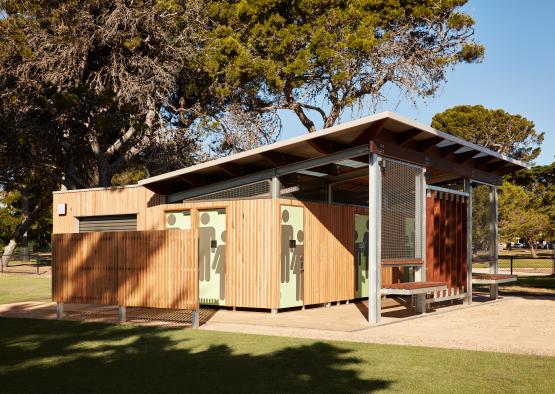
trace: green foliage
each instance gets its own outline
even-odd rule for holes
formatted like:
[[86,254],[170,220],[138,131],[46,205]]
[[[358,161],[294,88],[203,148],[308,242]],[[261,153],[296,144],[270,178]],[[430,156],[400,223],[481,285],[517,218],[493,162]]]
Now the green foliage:
[[484,48],[472,40],[474,20],[457,9],[467,1],[441,1],[398,2],[394,0],[366,1],[339,0],[265,1],[242,0],[237,2],[211,1],[210,14],[217,25],[212,32],[211,46],[215,49],[229,86],[251,85],[238,93],[254,94],[252,105],[264,104],[266,109],[286,108],[294,111],[309,131],[314,131],[314,122],[308,118],[308,111],[315,111],[321,115],[325,127],[333,125],[344,109],[363,102],[368,97],[379,101],[383,87],[395,84],[405,95],[431,96],[445,79],[445,69],[460,62],[476,62],[482,60]]
[[529,169],[524,169],[512,174],[506,176],[507,181],[512,183],[520,187],[526,192],[529,197],[529,205],[534,207],[534,209],[548,218],[548,224],[542,233],[545,239],[555,239],[555,162],[544,166],[536,166]]
[[19,199],[19,193],[15,192],[10,192],[0,191],[0,248],[6,245],[9,241],[17,226],[21,221],[21,216],[20,209],[17,208],[17,203]]
[[111,184],[115,186],[121,186],[135,184],[140,180],[146,178],[148,175],[148,173],[144,167],[137,166],[133,166],[125,169],[115,174],[114,175],[111,180]]
[[520,115],[510,114],[500,109],[495,110],[486,108],[480,105],[463,105],[453,107],[435,115],[432,120],[432,127],[444,131],[512,157],[526,161],[531,161],[540,154],[540,146],[544,138],[544,133],[536,130],[533,122]]
[[550,223],[548,215],[543,212],[537,204],[537,200],[532,192],[526,190],[521,186],[506,182],[499,188],[499,231],[500,239],[507,241],[514,241],[515,238],[523,238],[533,245],[538,240],[542,239],[549,233],[549,228],[554,223]]

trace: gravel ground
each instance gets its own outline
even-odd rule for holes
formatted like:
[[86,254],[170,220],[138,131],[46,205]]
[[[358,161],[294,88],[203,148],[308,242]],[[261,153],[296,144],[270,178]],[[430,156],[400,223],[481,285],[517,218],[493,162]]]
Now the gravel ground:
[[446,311],[352,332],[233,323],[209,321],[200,329],[307,338],[329,340],[340,340],[375,343],[407,345],[513,353],[555,356],[555,299],[550,297],[505,297],[498,301],[459,307]]

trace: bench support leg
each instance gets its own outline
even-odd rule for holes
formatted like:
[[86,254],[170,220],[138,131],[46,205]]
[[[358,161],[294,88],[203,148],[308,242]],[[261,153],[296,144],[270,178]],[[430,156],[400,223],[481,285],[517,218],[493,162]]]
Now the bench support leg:
[[491,284],[490,287],[490,299],[493,300],[497,300],[498,298],[498,285],[496,284]]
[[416,313],[418,314],[422,314],[426,313],[426,294],[417,294],[416,297]]
[[118,306],[118,322],[121,323],[125,323],[126,319],[126,306],[120,306],[122,305]]

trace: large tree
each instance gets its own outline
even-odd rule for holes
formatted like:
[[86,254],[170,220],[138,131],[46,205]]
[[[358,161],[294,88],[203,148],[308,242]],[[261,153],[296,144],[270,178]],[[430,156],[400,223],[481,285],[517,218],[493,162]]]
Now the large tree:
[[[198,136],[190,132],[189,127],[213,102],[210,90],[212,80],[205,75],[198,47],[207,28],[199,8],[199,2],[161,1],[94,1],[88,2],[27,0],[23,1],[2,1],[0,5],[6,12],[7,18],[0,20],[1,51],[0,64],[0,93],[3,100],[12,106],[18,128],[34,129],[37,134],[42,129],[49,131],[44,144],[51,143],[63,159],[62,166],[67,187],[109,186],[113,175],[154,145],[162,145],[169,139],[189,146],[197,143]],[[187,163],[194,148],[177,161]]]
[[247,81],[249,89],[241,89],[237,93],[249,95],[251,110],[270,113],[281,109],[292,110],[309,132],[316,131],[316,118],[326,127],[334,125],[346,109],[360,106],[363,113],[371,112],[384,97],[384,90],[392,85],[401,95],[413,100],[417,97],[433,95],[445,80],[447,69],[461,62],[474,62],[482,60],[484,48],[473,40],[474,20],[460,9],[467,0],[433,0],[411,1],[383,0],[373,1],[349,0],[241,0],[237,1],[214,1],[211,8],[212,18],[221,24],[211,32],[215,39],[214,46],[228,61],[224,70],[228,84],[222,88],[230,95],[237,94],[234,86],[243,86]]
[[499,190],[499,234],[501,239],[507,241],[511,241],[518,237],[524,239],[529,243],[531,251],[533,257],[537,257],[536,246],[536,242],[544,238],[553,229],[553,223],[550,223],[549,216],[538,207],[537,202],[533,193],[525,190],[522,186],[516,185],[505,181]]
[[446,110],[435,115],[432,120],[432,127],[447,132],[514,158],[530,162],[540,154],[540,147],[545,134],[536,130],[533,122],[518,114],[511,114],[501,109],[488,109],[480,105],[460,105]]
[[[247,148],[260,143],[273,141],[275,128],[267,128],[266,117],[255,112],[248,122],[257,127],[228,130],[229,118],[245,115],[245,107],[222,94],[225,83],[220,60],[210,48],[210,31],[213,27],[205,11],[207,2],[202,0],[98,0],[90,1],[0,0],[0,158],[1,162],[0,189],[17,192],[23,201],[22,218],[11,239],[8,254],[23,237],[34,221],[46,212],[51,200],[51,191],[61,184],[70,189],[118,184],[136,180],[136,174],[148,175],[183,167],[208,156]],[[40,185],[41,193],[29,195],[31,187]]]
[[524,169],[505,177],[508,181],[523,188],[527,192],[530,197],[530,203],[536,211],[548,217],[548,226],[542,230],[542,238],[546,240],[555,239],[555,162],[548,165],[531,167],[530,169]]

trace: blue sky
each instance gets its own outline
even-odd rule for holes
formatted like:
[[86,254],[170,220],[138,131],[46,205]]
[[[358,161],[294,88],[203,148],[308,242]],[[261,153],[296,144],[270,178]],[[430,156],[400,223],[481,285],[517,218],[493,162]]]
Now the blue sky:
[[[510,113],[520,114],[533,121],[537,130],[545,132],[541,155],[535,160],[535,164],[549,164],[555,160],[555,32],[553,19],[555,15],[555,1],[539,0],[525,2],[514,0],[470,0],[464,9],[476,20],[476,39],[486,47],[485,60],[479,64],[461,64],[448,74],[448,81],[436,97],[420,101],[416,108],[410,102],[400,101],[396,95],[392,95],[389,102],[381,106],[378,112],[388,110],[393,111],[426,124],[430,124],[433,115],[455,105],[468,104],[481,104],[488,108],[501,108]],[[294,115],[282,113],[283,131],[281,139],[302,134],[306,132]],[[344,116],[343,121],[350,120],[350,116]],[[355,115],[359,117],[369,113]]]

